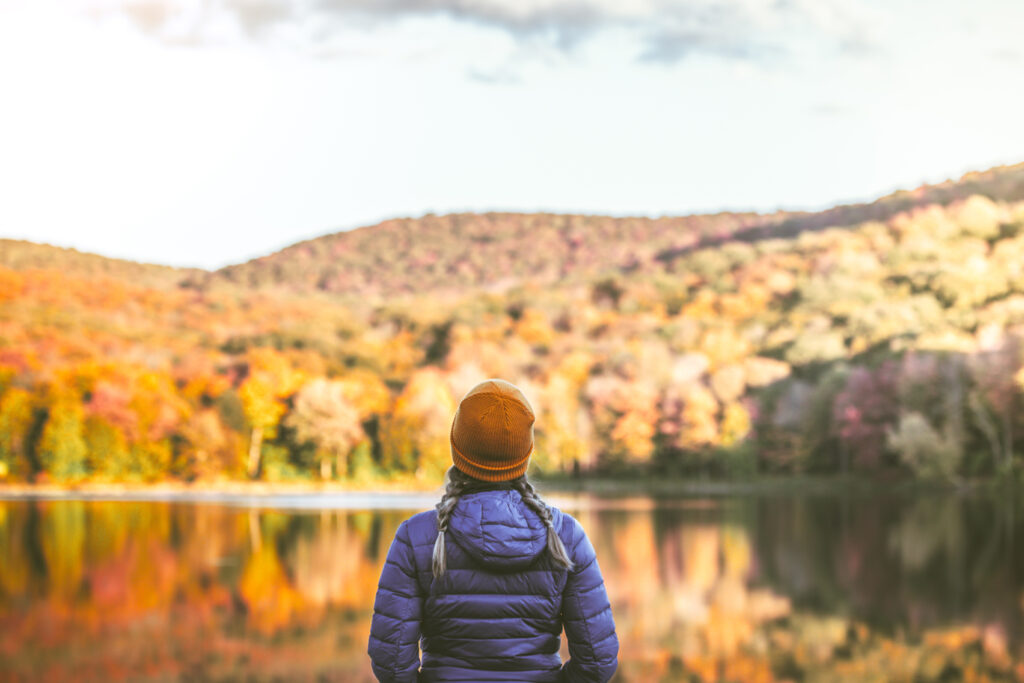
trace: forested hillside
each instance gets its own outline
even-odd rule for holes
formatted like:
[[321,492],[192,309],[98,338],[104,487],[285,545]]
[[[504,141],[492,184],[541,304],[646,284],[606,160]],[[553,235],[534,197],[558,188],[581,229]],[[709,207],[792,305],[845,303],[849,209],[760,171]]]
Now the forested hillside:
[[461,214],[392,220],[373,226],[304,241],[272,255],[196,277],[195,282],[209,285],[228,282],[250,287],[273,288],[296,292],[320,291],[367,296],[428,292],[465,292],[467,288],[485,288],[500,292],[520,284],[580,282],[609,271],[649,273],[665,271],[665,266],[687,252],[728,242],[792,236],[808,230],[855,225],[870,220],[887,220],[901,211],[930,204],[943,206],[975,194],[999,201],[1024,201],[1024,164],[970,174],[960,180],[889,195],[871,203],[840,206],[820,213],[780,212],[771,214],[729,213],[652,219],[548,214]]
[[448,464],[448,426],[459,396],[479,379],[497,375],[521,385],[538,411],[536,468],[539,472],[644,472],[736,476],[765,472],[840,472],[953,479],[1019,472],[1024,460],[1024,164],[816,214],[732,214],[656,219],[506,214],[460,215],[397,220],[296,245],[272,256],[212,273],[166,269],[10,241],[0,242],[0,479],[45,481],[258,478],[270,480],[436,478]]
[[20,240],[0,239],[0,266],[12,270],[58,270],[83,276],[106,277],[159,287],[177,287],[183,279],[200,274],[200,270],[175,268],[161,265],[147,264],[84,253],[74,249],[57,247]]

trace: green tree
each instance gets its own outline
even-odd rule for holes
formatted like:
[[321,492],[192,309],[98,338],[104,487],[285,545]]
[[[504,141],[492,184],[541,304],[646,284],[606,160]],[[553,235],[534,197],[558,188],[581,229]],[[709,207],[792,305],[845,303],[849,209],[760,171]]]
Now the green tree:
[[952,480],[956,478],[963,455],[962,445],[950,434],[940,434],[923,415],[917,412],[911,412],[901,416],[897,428],[887,430],[887,447],[898,454],[902,463],[908,467],[917,475],[923,477],[936,477]]
[[58,481],[67,481],[83,477],[86,473],[86,461],[87,449],[83,434],[84,412],[79,402],[69,398],[60,398],[50,406],[48,417],[42,432],[38,446],[38,455],[44,471]]

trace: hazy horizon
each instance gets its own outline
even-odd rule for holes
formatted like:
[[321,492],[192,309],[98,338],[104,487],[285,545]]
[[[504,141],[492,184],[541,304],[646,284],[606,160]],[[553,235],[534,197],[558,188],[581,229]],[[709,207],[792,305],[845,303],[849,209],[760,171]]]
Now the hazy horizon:
[[767,215],[777,211],[813,213],[848,204],[870,203],[880,198],[898,191],[913,190],[923,185],[933,185],[948,181],[958,181],[966,172],[990,170],[969,168],[961,173],[949,177],[920,183],[915,186],[898,186],[871,196],[832,202],[813,207],[727,208],[696,211],[686,214],[648,214],[627,213],[615,214],[609,213],[601,214],[585,211],[553,211],[542,208],[532,211],[517,209],[470,209],[439,212],[425,211],[417,215],[400,215],[386,216],[374,221],[337,229],[329,229],[321,233],[298,237],[262,252],[235,259],[230,259],[217,265],[207,266],[174,263],[157,260],[147,261],[80,248],[72,244],[61,244],[24,237],[0,235],[0,239],[18,239],[53,247],[71,249],[104,257],[137,262],[142,264],[168,266],[185,269],[195,268],[212,272],[224,267],[236,265],[270,255],[304,242],[343,232],[374,227],[387,221],[408,219],[415,220],[431,215],[441,216],[466,213],[484,214],[489,213],[504,213],[608,216],[618,218],[638,217],[651,218],[724,213],[759,213]]
[[5,110],[0,116],[1,235],[149,263],[214,268],[264,255],[299,241],[396,217],[463,212],[507,211],[657,216],[729,211],[820,210],[1024,160],[1024,132],[1015,118],[1024,105],[1024,91],[1014,87],[1024,56],[1016,40],[1024,20],[1024,6],[1002,0],[971,4],[891,2],[729,0],[612,2],[608,0],[492,0],[368,3],[362,0],[240,2],[236,0],[8,0],[0,4],[0,77],[6,85]]

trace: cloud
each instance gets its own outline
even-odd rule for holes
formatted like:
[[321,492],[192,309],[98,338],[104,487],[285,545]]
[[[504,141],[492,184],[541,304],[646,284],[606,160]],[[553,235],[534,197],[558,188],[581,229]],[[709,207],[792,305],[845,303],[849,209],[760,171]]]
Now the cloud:
[[317,4],[319,8],[341,18],[358,15],[386,22],[409,17],[444,17],[498,29],[520,38],[546,37],[568,49],[592,33],[613,22],[616,17],[608,4],[599,0],[355,0],[319,0]]
[[487,85],[520,85],[523,81],[521,76],[509,67],[504,66],[493,69],[471,68],[467,71],[467,76],[470,80]]
[[814,41],[839,54],[860,54],[871,49],[865,19],[844,0],[90,0],[94,12],[124,15],[143,31],[164,41],[181,43],[214,42],[231,25],[247,39],[264,39],[277,33],[299,36],[313,48],[344,29],[380,27],[408,20],[440,17],[502,31],[525,44],[545,44],[567,52],[602,31],[623,30],[638,43],[637,59],[644,62],[673,64],[698,53],[728,60],[753,60],[792,53],[794,42]]
[[644,47],[638,56],[639,61],[671,65],[697,54],[705,54],[731,60],[755,60],[781,54],[781,50],[769,42],[734,33],[715,33],[685,28],[661,29],[649,34],[643,43]]

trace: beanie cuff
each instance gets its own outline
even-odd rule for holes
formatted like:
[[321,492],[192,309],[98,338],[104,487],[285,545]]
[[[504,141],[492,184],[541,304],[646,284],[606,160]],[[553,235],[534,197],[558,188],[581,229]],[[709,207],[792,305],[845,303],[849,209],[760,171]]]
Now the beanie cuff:
[[532,447],[523,457],[510,463],[492,464],[484,464],[468,459],[452,442],[451,446],[453,463],[461,472],[479,480],[490,482],[497,482],[514,480],[524,475],[527,469],[533,451]]

